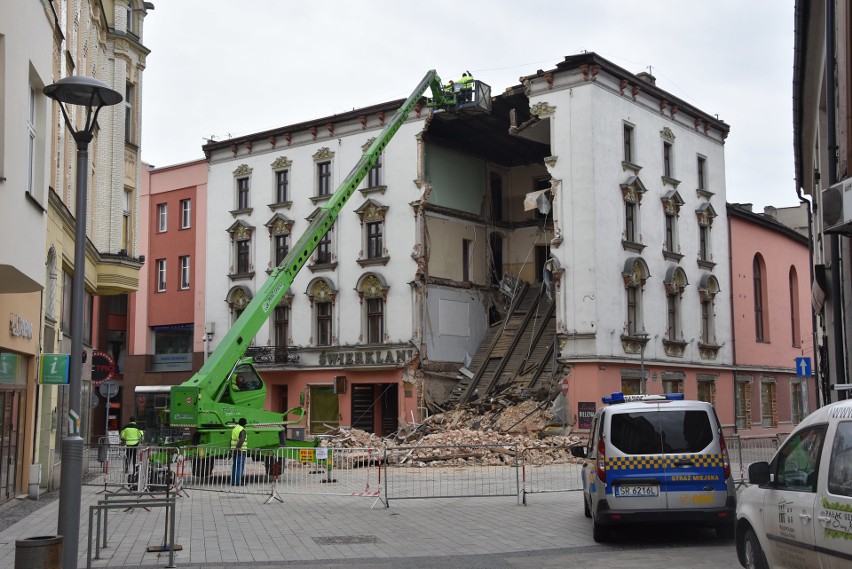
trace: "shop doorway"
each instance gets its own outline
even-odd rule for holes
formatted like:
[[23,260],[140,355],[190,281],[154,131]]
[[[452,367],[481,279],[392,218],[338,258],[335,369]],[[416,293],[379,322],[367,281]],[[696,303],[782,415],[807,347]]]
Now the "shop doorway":
[[398,428],[398,384],[354,384],[351,389],[351,418],[352,427],[382,436],[386,436],[395,432]]
[[18,479],[19,463],[19,445],[22,395],[22,391],[0,391],[0,504],[15,497]]

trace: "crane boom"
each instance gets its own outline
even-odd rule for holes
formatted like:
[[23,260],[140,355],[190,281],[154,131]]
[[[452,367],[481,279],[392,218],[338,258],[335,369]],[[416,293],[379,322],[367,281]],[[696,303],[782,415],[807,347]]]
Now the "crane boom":
[[219,441],[224,433],[222,427],[245,416],[250,424],[282,427],[287,415],[262,410],[265,398],[265,387],[258,377],[257,387],[238,392],[229,388],[231,376],[239,369],[247,368],[246,373],[255,372],[250,359],[243,357],[252,340],[277,306],[326,233],[330,230],[345,204],[372,168],[387,145],[405,121],[426,90],[431,88],[432,96],[427,103],[430,107],[448,108],[456,104],[455,93],[445,91],[435,70],[430,70],[385,126],[327,202],[323,206],[295,245],[271,274],[198,372],[182,384],[172,387],[169,423],[174,427],[207,428],[217,430]]

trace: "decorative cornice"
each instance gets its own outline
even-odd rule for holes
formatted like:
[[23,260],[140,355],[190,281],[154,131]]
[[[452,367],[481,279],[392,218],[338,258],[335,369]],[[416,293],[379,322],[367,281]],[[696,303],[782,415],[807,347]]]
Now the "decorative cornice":
[[241,164],[233,171],[233,175],[236,177],[250,176],[252,172],[252,168],[251,168],[246,164]]
[[312,157],[315,161],[326,160],[334,158],[335,152],[331,151],[328,147],[322,147]]
[[292,160],[289,159],[285,156],[280,156],[271,164],[271,168],[276,170],[289,168],[292,164]]
[[667,356],[672,357],[683,357],[685,349],[688,344],[687,342],[673,340],[663,339],[662,341],[665,352]]

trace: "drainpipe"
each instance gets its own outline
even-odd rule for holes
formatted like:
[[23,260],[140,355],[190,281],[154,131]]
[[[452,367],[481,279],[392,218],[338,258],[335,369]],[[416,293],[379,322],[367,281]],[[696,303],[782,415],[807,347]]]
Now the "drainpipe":
[[[812,368],[814,376],[817,400],[817,407],[820,407],[826,403],[826,394],[822,388],[820,381],[819,367],[817,364],[817,341],[818,335],[816,314],[812,308],[810,311],[812,328],[813,364]],[[807,209],[808,233],[809,267],[809,272],[811,287],[813,287],[814,279],[814,253],[813,224],[811,202],[803,196],[801,188],[797,187],[796,190],[800,203],[804,204]]]
[[[835,77],[836,66],[835,53],[835,6],[833,0],[827,0],[826,5],[826,97],[827,101],[826,110],[829,187],[837,182],[837,153],[838,149],[836,137],[836,100]],[[836,234],[831,234],[829,240],[831,251],[831,289],[834,354],[834,384],[846,383],[845,356],[845,348],[843,328],[843,294],[840,271],[841,267],[841,237]],[[838,400],[848,398],[847,390],[840,390],[835,393]]]

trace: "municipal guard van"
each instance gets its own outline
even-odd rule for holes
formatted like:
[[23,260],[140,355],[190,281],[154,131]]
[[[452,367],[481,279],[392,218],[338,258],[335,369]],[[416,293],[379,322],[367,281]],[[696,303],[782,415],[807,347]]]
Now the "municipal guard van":
[[852,566],[852,400],[843,400],[817,409],[796,426],[770,462],[756,462],[749,465],[748,472],[749,486],[741,490],[737,509],[736,542],[738,558],[743,567],[758,569],[847,569]]
[[712,405],[706,402],[685,400],[682,394],[629,396],[617,392],[602,399],[606,405],[597,411],[593,419],[587,445],[572,447],[572,455],[586,459],[582,466],[584,513],[593,520],[593,539],[598,542],[610,541],[613,527],[632,524],[663,523],[692,523],[713,527],[721,538],[733,538],[736,506],[736,491],[731,474],[730,461],[721,427]]

